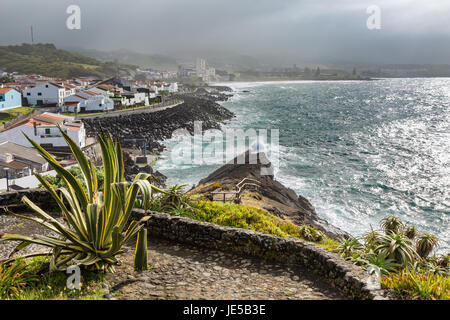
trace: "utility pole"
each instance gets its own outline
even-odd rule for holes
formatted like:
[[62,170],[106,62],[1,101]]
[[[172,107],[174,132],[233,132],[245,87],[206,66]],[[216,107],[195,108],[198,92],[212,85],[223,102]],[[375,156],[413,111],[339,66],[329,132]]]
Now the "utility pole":
[[33,45],[34,43],[34,39],[33,26],[31,26],[31,41]]

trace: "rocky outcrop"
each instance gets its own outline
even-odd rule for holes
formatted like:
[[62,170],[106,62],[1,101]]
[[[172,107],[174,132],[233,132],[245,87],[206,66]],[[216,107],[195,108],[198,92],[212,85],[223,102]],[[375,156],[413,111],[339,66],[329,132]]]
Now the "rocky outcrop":
[[170,138],[175,130],[186,128],[191,134],[194,130],[194,121],[203,121],[202,126],[204,130],[215,129],[219,129],[222,122],[231,118],[235,115],[225,108],[216,103],[217,98],[208,94],[204,95],[189,94],[180,96],[185,102],[172,108],[150,113],[119,115],[117,117],[84,119],[88,136],[96,136],[101,130],[108,131],[115,137],[121,140],[123,147],[135,147],[129,142],[122,141],[126,139],[144,139],[147,143],[147,150],[155,153],[159,153],[163,151],[165,147],[159,142]]
[[123,157],[124,155],[125,175],[125,179],[132,182],[138,173],[144,173],[151,174],[154,178],[152,182],[156,187],[165,188],[166,186],[167,177],[159,171],[155,171],[150,165],[141,166],[137,165],[128,152],[124,152]]
[[322,231],[328,236],[334,239],[346,238],[350,235],[338,228],[333,226],[323,219],[318,216],[313,205],[305,198],[296,194],[293,190],[284,186],[274,178],[272,165],[264,153],[260,153],[256,154],[247,152],[212,173],[206,178],[201,180],[197,186],[188,193],[193,194],[200,194],[207,198],[211,199],[211,192],[215,190],[219,185],[224,187],[233,189],[236,185],[245,178],[253,179],[258,181],[261,186],[244,194],[241,199],[242,203],[249,205],[263,208],[275,215],[298,225],[307,224],[315,227]]

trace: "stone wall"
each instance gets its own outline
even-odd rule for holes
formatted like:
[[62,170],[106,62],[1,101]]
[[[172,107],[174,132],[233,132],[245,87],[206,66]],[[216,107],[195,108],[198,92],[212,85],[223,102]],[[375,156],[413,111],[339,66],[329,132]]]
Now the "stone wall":
[[[341,290],[349,297],[355,299],[385,299],[385,292],[379,289],[379,283],[372,283],[369,274],[360,268],[346,261],[337,255],[312,243],[294,238],[283,238],[242,229],[221,226],[200,222],[190,219],[172,216],[162,213],[151,212],[152,217],[147,223],[150,236],[155,236],[178,242],[191,244],[196,246],[232,252],[238,254],[257,257],[282,263],[298,265],[322,276],[335,287]],[[38,205],[48,209],[55,202],[46,191],[38,189],[29,190],[5,193],[0,193],[0,207],[7,207],[16,212],[22,211],[21,199],[25,195]],[[133,213],[133,218],[138,219],[145,215],[145,211],[136,209]]]
[[[149,236],[156,236],[174,241],[186,243],[197,246],[232,252],[238,254],[257,257],[282,263],[298,265],[322,276],[333,286],[341,290],[349,297],[355,299],[385,299],[385,292],[379,289],[379,282],[375,281],[369,274],[359,267],[348,262],[337,255],[312,243],[294,238],[283,238],[242,229],[221,226],[200,222],[185,218],[172,216],[162,213],[151,213],[152,217],[148,222]],[[135,209],[134,213],[137,219],[144,215],[144,211]]]
[[[17,212],[21,210],[27,209],[27,206],[21,201],[24,196],[26,196],[32,201],[36,204],[45,208],[56,208],[57,206],[55,202],[51,196],[46,190],[38,189],[28,189],[21,191],[16,191],[0,193],[0,208],[4,208],[6,207],[11,210]],[[2,215],[3,210],[0,213]]]

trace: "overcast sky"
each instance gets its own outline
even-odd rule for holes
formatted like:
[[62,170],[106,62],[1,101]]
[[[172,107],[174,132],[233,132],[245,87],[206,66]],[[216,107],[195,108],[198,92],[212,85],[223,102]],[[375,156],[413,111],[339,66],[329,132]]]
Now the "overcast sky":
[[[35,42],[55,43],[59,47],[80,47],[103,50],[125,48],[144,53],[159,53],[177,55],[182,52],[223,51],[256,56],[274,56],[301,61],[305,59],[329,59],[375,63],[450,63],[450,1],[445,0],[204,0],[31,0],[1,0],[0,45],[30,42],[30,25],[35,27]],[[81,30],[68,30],[66,26],[67,7],[74,4],[81,8]],[[369,30],[365,24],[370,15],[365,10],[371,5],[378,5],[381,9],[381,30]]]

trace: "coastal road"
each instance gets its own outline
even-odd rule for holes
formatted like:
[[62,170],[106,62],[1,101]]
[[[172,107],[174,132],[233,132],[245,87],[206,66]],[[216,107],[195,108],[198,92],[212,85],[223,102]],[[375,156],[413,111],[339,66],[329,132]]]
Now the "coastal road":
[[77,121],[78,120],[98,118],[104,118],[122,116],[134,114],[145,113],[152,113],[157,112],[175,107],[183,103],[184,103],[183,99],[173,103],[167,104],[159,104],[162,106],[155,106],[157,107],[152,106],[121,110],[93,114],[81,115],[76,116]]

